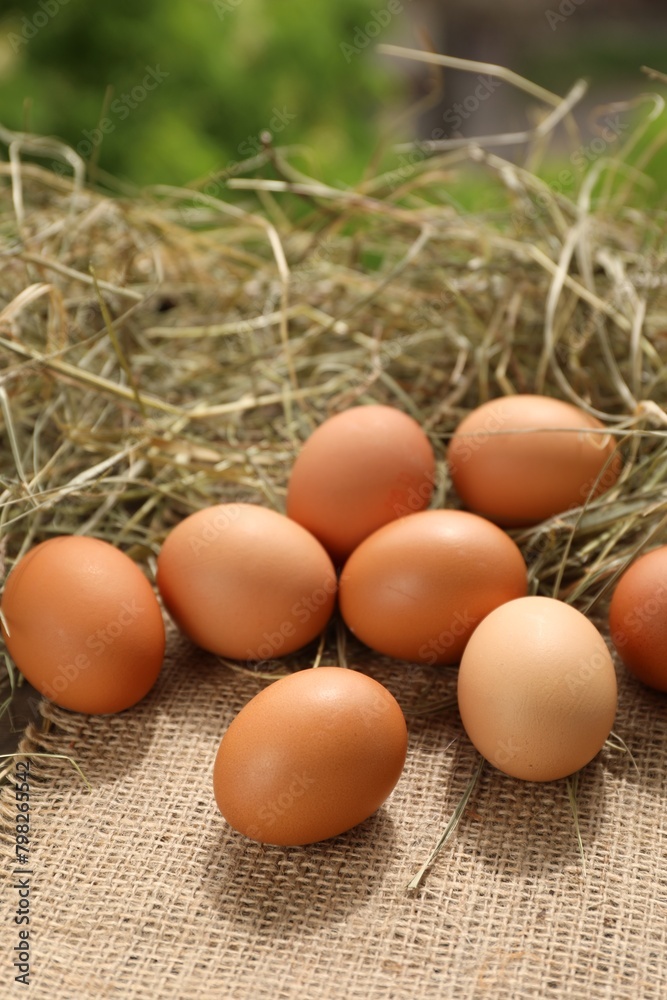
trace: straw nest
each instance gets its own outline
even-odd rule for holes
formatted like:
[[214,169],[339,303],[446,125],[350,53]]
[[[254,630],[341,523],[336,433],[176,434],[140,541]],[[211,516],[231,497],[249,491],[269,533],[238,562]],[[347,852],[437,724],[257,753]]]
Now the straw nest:
[[[529,530],[513,531],[530,567],[531,592],[560,596],[590,613],[601,608],[617,575],[641,548],[665,540],[667,520],[667,384],[663,360],[667,352],[667,213],[644,209],[644,165],[657,141],[639,163],[632,153],[662,99],[656,94],[638,102],[636,131],[589,165],[568,194],[542,180],[541,163],[555,134],[580,144],[571,110],[584,92],[580,83],[562,100],[495,66],[492,70],[528,92],[540,107],[537,126],[518,136],[451,140],[415,147],[415,156],[352,190],[333,189],[298,172],[288,151],[267,146],[240,178],[211,178],[189,189],[157,188],[136,195],[112,194],[86,184],[78,156],[55,140],[0,132],[8,154],[0,167],[2,281],[0,285],[1,541],[5,570],[34,543],[53,534],[84,533],[110,540],[151,570],[165,532],[183,516],[210,503],[240,499],[283,509],[289,468],[304,439],[328,414],[371,400],[398,406],[418,419],[432,439],[441,469],[434,505],[456,506],[442,460],[448,437],[467,410],[498,393],[543,392],[574,402],[605,422],[624,455],[624,472],[615,487],[598,499]],[[450,196],[459,176],[472,170],[494,189],[494,211],[462,212]],[[521,151],[512,161],[499,154],[504,144]],[[461,68],[489,72],[472,62]]]

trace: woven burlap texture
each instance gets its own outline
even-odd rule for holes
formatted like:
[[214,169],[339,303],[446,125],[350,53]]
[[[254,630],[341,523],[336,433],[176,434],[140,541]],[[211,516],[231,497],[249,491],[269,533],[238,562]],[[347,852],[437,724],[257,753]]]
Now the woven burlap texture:
[[[268,681],[233,671],[193,648],[170,628],[167,659],[157,686],[139,706],[113,717],[89,717],[42,706],[53,728],[39,743],[51,751],[75,756],[93,787],[89,791],[66,760],[32,761],[32,836],[31,985],[28,989],[13,982],[11,852],[4,867],[3,995],[28,995],[34,1000],[83,1000],[95,998],[279,1000],[414,1000],[418,998],[662,998],[667,997],[667,878],[665,809],[667,734],[664,699],[633,682],[619,667],[620,705],[616,728],[635,753],[638,771],[624,755],[605,752],[584,770],[578,797],[586,866],[582,869],[565,782],[523,784],[487,766],[456,834],[416,892],[405,888],[443,829],[476,766],[476,756],[462,731],[454,708],[427,716],[413,714],[424,697],[425,673],[408,665],[367,660],[360,666],[391,689],[408,714],[410,745],[405,771],[387,804],[370,820],[335,840],[302,848],[263,847],[233,832],[217,811],[212,792],[212,765],[220,739],[234,715]],[[14,792],[3,789],[3,823],[12,826]],[[455,672],[443,670],[443,685],[451,685]]]

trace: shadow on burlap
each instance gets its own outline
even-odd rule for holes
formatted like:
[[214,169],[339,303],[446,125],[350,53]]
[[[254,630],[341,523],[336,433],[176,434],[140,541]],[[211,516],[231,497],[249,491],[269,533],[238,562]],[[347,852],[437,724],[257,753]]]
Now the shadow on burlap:
[[[170,628],[167,659],[157,686],[139,706],[117,716],[89,717],[41,706],[54,728],[44,737],[31,728],[21,748],[39,747],[74,756],[93,787],[89,791],[66,760],[33,761],[31,779],[31,982],[29,991],[13,982],[11,950],[17,930],[6,915],[1,980],[10,984],[9,995],[29,995],[34,1000],[86,1000],[90,998],[281,1000],[414,1000],[418,998],[659,998],[667,997],[667,878],[665,809],[667,733],[664,699],[635,683],[619,669],[620,707],[615,728],[636,756],[638,774],[624,755],[605,752],[583,772],[578,804],[587,868],[582,869],[564,780],[543,785],[518,782],[487,766],[453,841],[442,851],[419,891],[405,888],[446,824],[476,766],[476,757],[452,708],[426,717],[412,712],[423,695],[425,673],[408,665],[363,659],[363,668],[392,689],[409,717],[410,745],[405,772],[385,806],[365,823],[332,841],[303,848],[262,847],[230,830],[216,809],[210,775],[219,740],[235,713],[267,682],[229,669],[189,645]],[[444,669],[428,696],[435,697],[453,684],[454,671]],[[3,821],[13,816],[13,789],[4,788]],[[13,912],[11,882],[5,878],[3,913]]]

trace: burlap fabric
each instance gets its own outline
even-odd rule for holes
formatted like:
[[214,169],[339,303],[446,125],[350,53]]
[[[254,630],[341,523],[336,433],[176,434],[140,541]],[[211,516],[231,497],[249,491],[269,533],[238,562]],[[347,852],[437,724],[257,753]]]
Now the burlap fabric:
[[[664,698],[637,685],[619,668],[621,699],[616,729],[633,749],[639,772],[624,755],[606,752],[584,771],[578,802],[587,869],[582,870],[565,783],[527,784],[487,768],[453,841],[445,848],[419,891],[405,887],[431,848],[475,768],[476,758],[452,709],[426,717],[413,711],[452,683],[453,671],[441,671],[442,681],[426,692],[430,675],[401,664],[364,661],[362,667],[393,690],[409,716],[410,744],[406,770],[388,803],[366,823],[335,840],[303,848],[262,847],[232,832],[215,809],[210,772],[219,740],[231,718],[266,681],[229,670],[170,631],[167,660],[157,687],[138,707],[113,717],[87,717],[43,706],[52,731],[38,741],[45,748],[77,758],[93,788],[89,791],[66,761],[34,762],[31,780],[32,833],[31,985],[14,984],[11,955],[17,932],[11,918],[16,904],[8,852],[3,872],[2,996],[29,996],[35,1000],[83,1000],[95,998],[279,1000],[414,1000],[418,998],[611,998],[665,998],[667,994],[667,821],[665,817],[667,734]],[[13,791],[3,789],[3,823],[13,823]]]

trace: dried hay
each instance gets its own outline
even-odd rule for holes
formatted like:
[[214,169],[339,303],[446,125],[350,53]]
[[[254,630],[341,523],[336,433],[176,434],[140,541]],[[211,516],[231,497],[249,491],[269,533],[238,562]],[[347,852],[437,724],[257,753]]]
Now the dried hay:
[[[497,67],[399,51],[405,55],[503,76],[546,106],[536,127],[518,135],[419,145],[413,164],[372,178],[354,190],[335,190],[299,173],[286,151],[271,147],[247,165],[249,176],[228,181],[230,201],[198,189],[157,188],[132,196],[85,185],[81,160],[58,141],[0,131],[10,156],[0,166],[2,282],[0,286],[0,405],[4,443],[0,458],[0,535],[7,568],[34,543],[53,534],[78,532],[105,538],[151,569],[163,536],[181,516],[210,503],[241,499],[282,509],[290,466],[303,440],[327,415],[357,402],[382,402],[400,407],[420,421],[433,440],[441,472],[434,505],[454,505],[442,459],[448,436],[470,407],[501,393],[538,392],[570,400],[603,420],[623,451],[625,469],[617,485],[602,497],[529,530],[512,531],[529,563],[532,593],[558,594],[588,612],[599,609],[615,578],[642,547],[667,537],[667,211],[642,207],[646,160],[632,159],[639,139],[662,106],[659,95],[648,95],[636,129],[614,156],[600,157],[580,178],[572,197],[551,188],[540,173],[552,139],[561,126],[576,144],[572,109],[585,92],[580,83],[562,100]],[[494,211],[462,212],[451,196],[459,177],[471,170],[494,190]],[[330,663],[346,655],[340,625],[316,654]],[[522,148],[518,163],[490,150],[505,145]],[[33,161],[50,158],[49,169]]]

